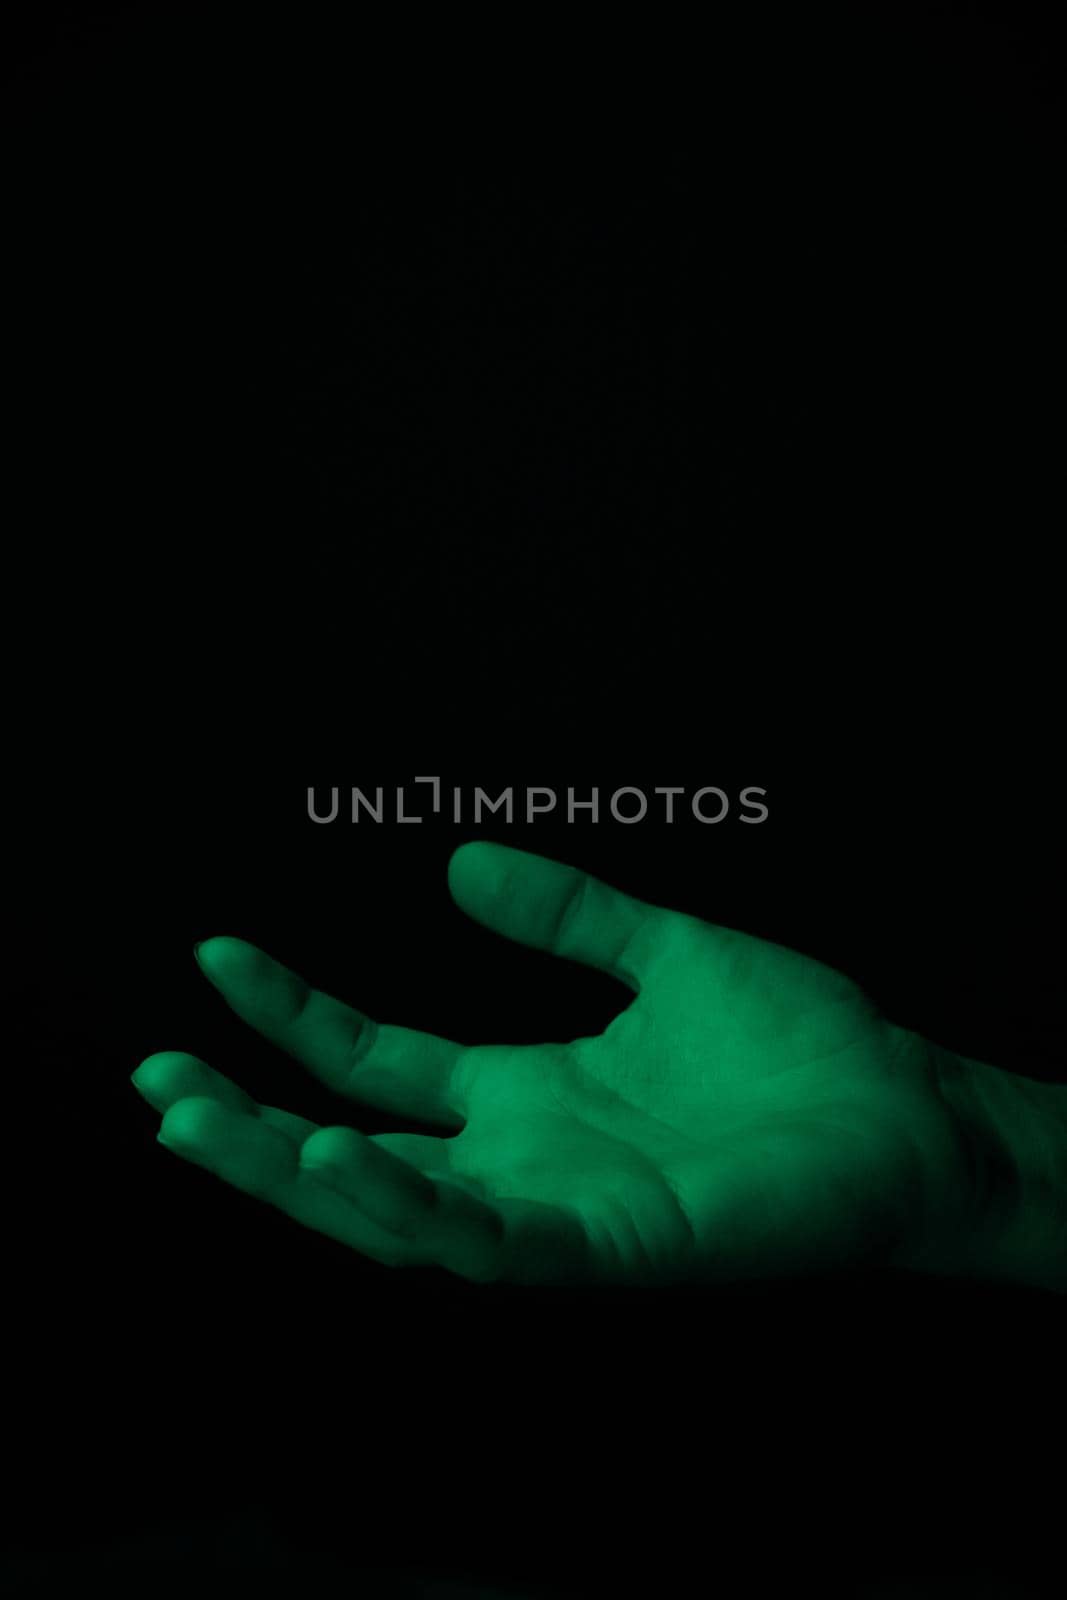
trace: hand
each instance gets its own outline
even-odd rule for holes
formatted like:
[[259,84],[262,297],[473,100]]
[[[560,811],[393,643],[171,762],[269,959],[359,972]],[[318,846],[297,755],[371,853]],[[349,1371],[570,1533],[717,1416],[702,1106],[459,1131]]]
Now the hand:
[[655,1283],[722,1280],[870,1263],[906,1265],[938,1236],[966,1231],[981,1200],[968,1138],[942,1092],[938,1051],[889,1022],[848,978],[788,949],[634,900],[575,869],[506,847],[478,842],[457,849],[448,868],[451,892],[462,910],[509,938],[606,971],[637,994],[601,1035],[563,1044],[466,1046],[397,1026],[381,1025],[314,989],[254,947],[234,938],[210,938],[197,951],[202,969],[238,1015],[339,1093],[354,1100],[448,1130],[444,1138],[412,1133],[364,1136],[349,1126],[320,1127],[293,1113],[258,1104],[233,1083],[188,1054],[152,1055],[134,1073],[135,1086],[163,1117],[159,1138],[171,1150],[381,1263],[435,1264],[475,1281]]

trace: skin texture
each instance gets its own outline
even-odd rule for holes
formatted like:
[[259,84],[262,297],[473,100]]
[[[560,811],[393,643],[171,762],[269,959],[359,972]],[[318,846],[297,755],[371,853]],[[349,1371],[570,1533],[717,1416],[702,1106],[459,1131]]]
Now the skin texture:
[[158,1137],[169,1149],[314,1228],[390,1266],[435,1265],[477,1282],[660,1284],[727,1281],[863,1265],[945,1270],[967,1258],[999,1199],[998,1141],[976,1131],[936,1047],[887,1021],[850,979],[790,950],[632,899],[572,868],[500,845],[478,842],[459,847],[449,865],[449,887],[461,910],[506,937],[609,972],[632,993],[603,1034],[563,1044],[466,1046],[371,1019],[314,989],[258,949],[235,938],[211,938],[197,949],[203,972],[240,1017],[357,1107],[362,1103],[442,1128],[442,1138],[418,1134],[363,1135],[345,1122],[323,1128],[287,1110],[261,1106],[217,1071],[189,1055],[167,1052],[143,1061],[132,1081],[163,1119]]

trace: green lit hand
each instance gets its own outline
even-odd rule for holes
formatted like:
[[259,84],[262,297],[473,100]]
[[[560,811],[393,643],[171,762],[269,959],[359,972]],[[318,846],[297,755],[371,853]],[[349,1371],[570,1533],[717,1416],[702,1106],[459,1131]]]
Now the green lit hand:
[[232,938],[210,939],[198,950],[202,969],[238,1015],[343,1096],[451,1131],[444,1138],[411,1133],[366,1137],[348,1126],[320,1127],[292,1113],[258,1105],[231,1082],[188,1054],[155,1054],[138,1068],[133,1082],[163,1117],[160,1138],[172,1150],[381,1263],[435,1264],[476,1281],[648,1283],[731,1279],[872,1262],[904,1263],[939,1230],[965,1229],[977,1199],[966,1143],[942,1093],[934,1048],[885,1020],[851,980],[797,953],[681,914],[644,905],[569,867],[501,846],[474,842],[455,852],[448,873],[453,897],[472,917],[513,939],[610,972],[637,994],[601,1035],[564,1044],[463,1046],[400,1027],[380,1025],[308,986],[254,947]]

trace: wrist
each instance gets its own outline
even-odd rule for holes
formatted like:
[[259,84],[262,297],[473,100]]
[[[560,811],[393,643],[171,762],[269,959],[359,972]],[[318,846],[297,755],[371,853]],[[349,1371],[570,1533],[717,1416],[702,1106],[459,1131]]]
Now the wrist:
[[959,1168],[967,1189],[967,1202],[947,1231],[939,1227],[937,1215],[928,1220],[926,1235],[914,1256],[915,1267],[949,1275],[1015,1283],[1067,1292],[1067,1087],[1042,1083],[932,1046],[937,1089],[948,1114],[960,1156]]

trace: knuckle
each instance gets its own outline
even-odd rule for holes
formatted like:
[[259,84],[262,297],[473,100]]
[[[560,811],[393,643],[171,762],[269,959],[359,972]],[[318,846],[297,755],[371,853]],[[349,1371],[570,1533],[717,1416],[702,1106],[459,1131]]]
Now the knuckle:
[[582,916],[589,890],[590,879],[583,873],[576,873],[574,880],[567,892],[556,914],[551,932],[551,943],[558,950],[566,946]]
[[369,1017],[360,1016],[354,1020],[351,1039],[349,1045],[347,1067],[350,1075],[355,1074],[363,1066],[374,1047],[378,1035],[379,1027],[378,1023]]

